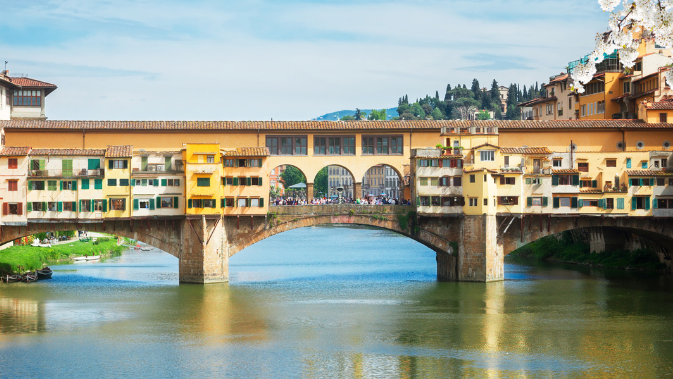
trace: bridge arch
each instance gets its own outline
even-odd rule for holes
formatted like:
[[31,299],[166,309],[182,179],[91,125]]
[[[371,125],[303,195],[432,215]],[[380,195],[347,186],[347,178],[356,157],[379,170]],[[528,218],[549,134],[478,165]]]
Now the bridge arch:
[[379,163],[368,168],[360,179],[362,182],[362,193],[356,195],[365,197],[370,195],[379,196],[381,193],[392,192],[392,197],[390,193],[386,195],[400,200],[404,198],[404,175],[399,169],[386,163]]
[[337,194],[336,188],[343,187],[344,190],[343,197],[348,198],[355,198],[355,189],[357,181],[352,171],[344,165],[340,164],[328,164],[319,170],[312,182],[313,184],[313,191],[314,197],[318,198],[323,196],[328,197],[336,196]]

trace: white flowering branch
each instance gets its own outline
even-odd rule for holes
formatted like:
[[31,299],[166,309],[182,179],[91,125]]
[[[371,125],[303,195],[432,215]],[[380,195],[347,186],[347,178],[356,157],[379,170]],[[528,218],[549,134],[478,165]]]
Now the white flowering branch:
[[[595,66],[604,60],[605,55],[612,54],[616,49],[620,62],[624,67],[632,69],[638,56],[639,40],[634,38],[634,31],[641,29],[648,32],[655,38],[655,43],[667,49],[673,47],[673,0],[597,0],[603,11],[610,12],[609,26],[610,31],[596,35],[596,48],[587,58],[587,62],[581,62],[572,69],[571,76],[573,83],[573,88],[579,93],[584,93],[584,85],[592,80],[597,71]],[[673,70],[668,70],[665,74],[667,82],[673,83]],[[615,10],[621,3],[621,9]]]

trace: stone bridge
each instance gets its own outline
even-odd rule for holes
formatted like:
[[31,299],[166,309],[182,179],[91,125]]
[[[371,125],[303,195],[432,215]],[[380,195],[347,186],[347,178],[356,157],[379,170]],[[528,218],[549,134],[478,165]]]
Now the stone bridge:
[[349,224],[370,226],[394,231],[421,243],[437,252],[437,276],[439,281],[468,281],[485,282],[502,280],[504,276],[504,256],[519,247],[543,237],[571,230],[584,237],[594,251],[617,248],[631,248],[648,247],[658,252],[662,261],[670,262],[673,245],[673,219],[663,218],[570,216],[552,215],[468,215],[459,214],[435,216],[417,215],[413,206],[348,205],[291,206],[273,206],[266,216],[189,216],[116,220],[107,219],[98,223],[82,223],[77,220],[31,223],[25,226],[0,226],[0,244],[25,236],[46,231],[83,230],[109,233],[145,242],[179,258],[179,281],[189,283],[206,283],[228,281],[228,258],[257,242],[279,233],[302,227],[333,224]]

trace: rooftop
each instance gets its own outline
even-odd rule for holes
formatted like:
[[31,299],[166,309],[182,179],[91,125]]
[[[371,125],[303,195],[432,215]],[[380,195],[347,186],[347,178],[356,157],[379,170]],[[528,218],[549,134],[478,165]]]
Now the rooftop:
[[107,158],[128,157],[132,157],[133,153],[133,145],[111,146],[108,145],[105,151],[105,157]]
[[503,147],[500,152],[503,154],[551,154],[552,152],[546,147],[520,147],[522,148],[514,147]]
[[0,152],[0,156],[24,156],[28,155],[28,154],[31,149],[31,147],[12,147],[6,146]]
[[103,149],[33,149],[30,151],[30,155],[35,156],[49,156],[53,155],[58,156],[104,156],[107,150]]
[[269,156],[271,151],[266,147],[239,147],[234,150],[224,151],[224,155],[230,157],[256,157]]

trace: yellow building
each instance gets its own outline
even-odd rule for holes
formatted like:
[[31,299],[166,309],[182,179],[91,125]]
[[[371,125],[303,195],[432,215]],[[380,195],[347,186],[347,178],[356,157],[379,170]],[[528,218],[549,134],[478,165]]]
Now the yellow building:
[[188,143],[184,151],[185,171],[185,195],[187,199],[187,207],[185,213],[188,215],[204,215],[220,214],[220,206],[219,202],[221,192],[220,188],[222,167],[220,145],[216,143]]
[[103,191],[105,198],[103,202],[102,211],[105,218],[115,218],[130,219],[131,215],[131,160],[133,156],[133,145],[111,146],[108,145],[105,152],[105,178],[103,181]]
[[264,147],[247,147],[223,151],[223,164],[221,178],[220,204],[223,214],[228,215],[266,215],[268,211],[269,179],[269,173],[271,168],[267,166],[268,148]]

